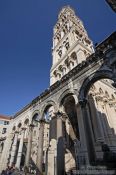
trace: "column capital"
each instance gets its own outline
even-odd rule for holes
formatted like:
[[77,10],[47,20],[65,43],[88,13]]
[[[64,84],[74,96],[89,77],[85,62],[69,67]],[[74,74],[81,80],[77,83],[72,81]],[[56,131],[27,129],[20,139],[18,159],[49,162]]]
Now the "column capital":
[[23,130],[21,131],[24,131],[28,128],[25,127],[20,128]]
[[87,99],[83,98],[85,99],[80,100],[79,103],[82,108],[85,107],[87,103]]
[[63,112],[58,111],[54,113],[55,115],[55,117],[62,117],[63,116]]
[[43,118],[38,121],[40,123],[46,123],[45,118],[44,120]]
[[55,115],[51,117],[51,120],[57,118],[56,113],[53,114]]
[[29,127],[32,128],[36,126],[34,124],[30,124]]
[[30,132],[34,130],[32,129],[36,126],[34,124],[30,124],[29,127],[28,127]]
[[63,120],[64,121],[68,118],[65,113],[59,111],[55,113],[53,114],[55,114],[54,118],[59,118]]
[[19,131],[15,131],[14,134],[19,134]]

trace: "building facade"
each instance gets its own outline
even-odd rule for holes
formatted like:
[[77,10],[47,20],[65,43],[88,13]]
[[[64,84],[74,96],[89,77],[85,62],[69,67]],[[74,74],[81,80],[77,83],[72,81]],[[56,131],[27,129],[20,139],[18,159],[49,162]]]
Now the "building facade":
[[8,128],[11,118],[7,116],[0,115],[0,158],[4,147],[4,143],[6,139],[7,135],[7,132]]
[[98,169],[102,167],[106,169],[108,168],[114,171],[116,158],[116,79],[116,33],[114,33],[94,49],[93,45],[82,22],[71,7],[66,6],[59,12],[58,19],[53,31],[53,47],[52,51],[53,57],[53,61],[50,73],[50,87],[47,89],[30,103],[17,113],[10,122],[4,146],[0,160],[0,170],[6,169],[7,165],[17,167],[18,169],[26,167],[30,170],[39,172],[40,174],[45,173],[48,175],[62,175],[75,172],[75,171],[80,170],[84,167],[89,166],[93,169],[97,168]]

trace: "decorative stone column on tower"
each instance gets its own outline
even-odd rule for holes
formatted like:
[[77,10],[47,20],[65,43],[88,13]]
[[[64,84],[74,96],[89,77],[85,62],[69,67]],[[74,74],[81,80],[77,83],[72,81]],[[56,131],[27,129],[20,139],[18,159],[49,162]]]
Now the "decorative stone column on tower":
[[15,165],[19,170],[20,168],[21,159],[22,155],[23,147],[24,136],[25,132],[25,128],[22,128],[21,136],[19,146],[17,158],[16,165]]
[[43,155],[43,148],[44,134],[44,126],[45,122],[42,118],[39,122],[40,124],[39,135],[38,146],[37,157],[37,161],[36,163],[39,173],[43,174],[42,173],[42,169]]
[[11,151],[11,156],[9,166],[12,166],[14,164],[14,160],[16,155],[16,151],[18,138],[18,133],[20,133],[16,131],[14,135],[14,137]]
[[25,166],[29,167],[27,166],[29,166],[29,162],[31,157],[31,153],[32,141],[32,134],[34,125],[30,124],[29,127],[29,133],[28,140],[27,149],[25,162]]

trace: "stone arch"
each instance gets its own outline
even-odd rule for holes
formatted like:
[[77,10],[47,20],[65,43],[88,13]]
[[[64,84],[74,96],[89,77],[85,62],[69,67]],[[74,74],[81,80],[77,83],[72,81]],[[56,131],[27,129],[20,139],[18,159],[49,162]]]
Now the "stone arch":
[[20,120],[19,123],[17,125],[18,128],[21,128],[22,124]]
[[64,76],[66,74],[67,70],[66,64],[65,66],[63,62],[62,69],[62,75]]
[[72,69],[74,68],[75,64],[74,60],[70,59],[69,62],[69,68]]
[[58,104],[59,106],[58,107],[60,108],[65,97],[70,96],[68,95],[72,95],[74,97],[76,105],[78,101],[76,94],[77,94],[77,90],[76,89],[72,91],[70,89],[66,89],[60,96],[58,100]]
[[57,70],[56,69],[53,73],[53,74],[56,78],[57,74]]
[[21,121],[20,120],[17,124],[17,128],[16,126],[17,131],[20,131],[23,126],[23,122]]
[[[102,66],[102,69],[97,71],[89,76],[84,80],[80,89],[78,99],[79,99],[80,107],[83,117],[83,121],[85,128],[85,132],[88,154],[89,159],[90,163],[95,161],[97,159],[97,155],[99,158],[97,151],[96,152],[94,145],[96,139],[97,141],[98,137],[100,137],[104,139],[104,132],[103,127],[106,126],[110,129],[110,124],[109,126],[108,121],[106,116],[107,114],[98,107],[98,109],[94,104],[94,100],[95,100],[92,96],[88,95],[91,87],[94,83],[102,79],[108,79],[113,80],[115,75],[110,69],[105,69],[104,70]],[[97,120],[97,114],[99,114],[100,118],[99,119],[101,120]],[[105,141],[106,142],[108,146],[110,146],[106,138]],[[95,116],[93,111],[92,113],[93,108],[96,112],[96,114]],[[101,93],[98,97],[98,98],[101,97],[102,94]],[[101,123],[102,120],[102,125],[100,125]],[[108,99],[104,99],[105,101]],[[101,142],[101,146],[102,148],[102,144]],[[94,152],[93,153],[93,154],[90,153]],[[85,99],[88,98],[87,100]],[[103,67],[105,68],[105,66]],[[104,91],[103,93],[105,93]],[[90,124],[89,122],[90,120]]]
[[43,118],[44,117],[44,113],[48,110],[49,107],[53,106],[55,111],[57,111],[57,106],[55,102],[51,100],[47,102],[46,103],[42,108],[41,113],[41,117]]
[[59,109],[65,118],[64,127],[65,127],[64,132],[64,137],[68,145],[66,145],[66,151],[65,155],[66,155],[65,159],[65,163],[66,165],[68,161],[68,164],[71,168],[72,166],[74,167],[76,166],[75,153],[75,142],[76,140],[79,144],[80,142],[80,136],[78,124],[78,117],[76,109],[76,105],[78,100],[76,95],[77,93],[77,89],[73,90],[69,89],[66,89],[60,96],[58,100],[59,105]]
[[62,65],[59,65],[58,70],[62,72]]
[[105,92],[106,97],[109,97],[109,94],[107,90]]
[[32,114],[31,117],[31,121],[30,122],[31,124],[33,120],[36,119],[37,116],[40,116],[40,111],[39,110],[35,110]]
[[111,94],[111,97],[114,101],[115,99],[115,98],[113,94]]
[[[78,134],[80,134],[79,133],[78,126],[78,121],[77,117],[78,119],[77,115],[76,106],[78,103],[78,99],[76,93],[77,95],[77,89],[76,89],[72,91],[69,89],[65,90],[60,96],[58,101],[59,107],[59,109],[64,113],[65,113],[69,120],[73,128],[75,133]],[[79,139],[79,135],[78,136],[76,135],[78,137]]]
[[16,126],[14,125],[13,124],[12,131],[16,131]]
[[103,88],[99,88],[99,93],[102,94],[104,93],[102,89]]
[[79,101],[83,101],[85,98],[86,100],[86,98],[91,86],[97,81],[101,79],[111,79],[112,81],[113,75],[112,71],[108,70],[102,70],[100,71],[95,72],[97,73],[92,74],[84,80],[84,81],[80,89],[79,94],[79,98],[78,96],[79,100]]
[[77,60],[77,55],[75,51],[73,52],[72,52],[70,56],[73,60]]
[[25,119],[23,124],[25,125],[29,125],[29,118],[28,117],[26,118]]

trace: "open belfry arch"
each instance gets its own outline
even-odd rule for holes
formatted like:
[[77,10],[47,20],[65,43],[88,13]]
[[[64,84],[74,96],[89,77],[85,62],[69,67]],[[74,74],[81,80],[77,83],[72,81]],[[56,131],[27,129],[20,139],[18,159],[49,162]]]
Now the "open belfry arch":
[[52,50],[53,60],[50,75],[50,87],[37,97],[14,116],[10,123],[9,128],[0,159],[0,170],[4,169],[7,165],[14,166],[18,168],[26,168],[30,171],[36,171],[41,174],[45,173],[48,175],[64,175],[89,166],[94,169],[102,166],[106,169],[108,168],[113,170],[115,167],[114,163],[116,160],[116,33],[111,34],[108,38],[101,43],[94,49],[93,44],[89,37],[84,27],[83,23],[71,7],[67,6],[60,11],[58,16],[58,20],[53,30],[53,46]]

